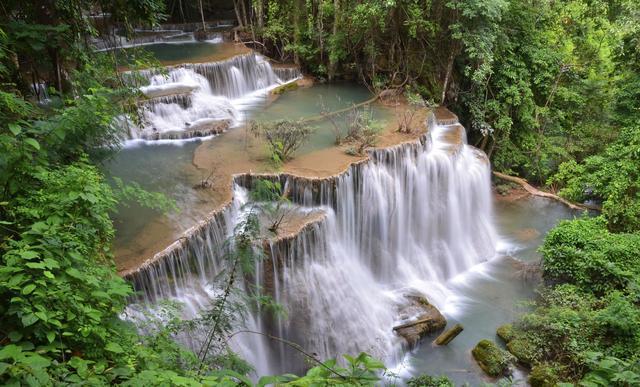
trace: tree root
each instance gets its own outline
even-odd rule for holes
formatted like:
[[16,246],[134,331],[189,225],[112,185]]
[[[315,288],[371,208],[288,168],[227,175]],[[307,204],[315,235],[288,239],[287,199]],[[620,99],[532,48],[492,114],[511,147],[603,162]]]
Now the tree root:
[[515,183],[523,187],[526,191],[532,195],[537,196],[543,197],[555,200],[560,202],[572,209],[577,210],[595,210],[600,211],[602,207],[591,205],[571,202],[561,197],[551,193],[539,190],[531,185],[524,179],[519,177],[507,175],[493,170],[493,175],[499,178],[510,182]]

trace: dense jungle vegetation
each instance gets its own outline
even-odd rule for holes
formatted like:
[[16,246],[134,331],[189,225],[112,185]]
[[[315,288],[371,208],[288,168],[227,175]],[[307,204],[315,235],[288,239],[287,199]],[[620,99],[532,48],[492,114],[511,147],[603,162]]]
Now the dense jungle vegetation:
[[[505,329],[508,349],[532,370],[530,383],[543,387],[568,382],[587,386],[640,385],[640,107],[640,4],[634,0],[251,0],[218,1],[132,0],[4,0],[0,5],[0,354],[0,384],[13,385],[219,385],[251,384],[248,365],[231,353],[224,339],[231,328],[233,307],[223,299],[193,328],[175,319],[175,305],[165,305],[167,319],[144,334],[120,317],[132,288],[116,274],[111,248],[114,232],[111,216],[119,201],[132,197],[161,211],[172,211],[172,204],[159,195],[122,183],[108,184],[98,166],[118,148],[122,136],[114,118],[125,113],[136,119],[136,89],[126,85],[118,71],[115,55],[94,52],[89,39],[101,33],[90,13],[109,13],[112,22],[131,34],[135,26],[153,26],[165,21],[192,21],[227,12],[236,20],[239,38],[278,61],[295,61],[316,78],[358,80],[375,92],[395,88],[452,109],[468,128],[470,142],[486,151],[496,170],[519,175],[573,201],[592,200],[602,204],[602,214],[564,222],[549,233],[541,250],[544,284],[532,312]],[[294,385],[375,384],[383,365],[362,353],[340,369],[333,360],[316,365],[302,378],[289,375],[262,379],[263,383],[283,382]],[[229,250],[228,296],[238,275],[250,267],[255,226],[251,217],[234,234],[236,248]],[[209,345],[197,354],[179,347],[171,336],[182,329],[207,329]],[[51,104],[41,105],[33,82],[47,79]],[[133,67],[155,65],[142,51],[134,56]],[[446,380],[424,377],[411,385],[448,385]]]

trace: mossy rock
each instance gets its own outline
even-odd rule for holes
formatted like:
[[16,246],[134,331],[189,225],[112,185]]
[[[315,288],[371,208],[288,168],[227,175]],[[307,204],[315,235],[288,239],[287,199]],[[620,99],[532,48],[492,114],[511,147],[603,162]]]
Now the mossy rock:
[[410,387],[455,387],[455,384],[446,376],[429,376],[431,375],[426,375],[417,376],[412,378],[407,381],[407,386]]
[[515,338],[516,334],[515,329],[514,329],[512,324],[505,324],[497,328],[496,333],[498,337],[502,339],[505,343],[507,343]]
[[272,94],[276,95],[280,95],[288,91],[294,90],[298,88],[298,86],[297,82],[291,82],[286,84],[279,86],[272,90]]
[[494,377],[509,375],[511,371],[510,366],[514,359],[509,353],[501,349],[492,341],[487,339],[483,339],[472,349],[472,355],[483,371],[488,375]]
[[558,373],[556,368],[550,365],[545,363],[541,363],[533,367],[529,375],[528,381],[532,387],[552,387],[557,385],[560,381],[557,376]]
[[515,338],[507,343],[507,348],[510,353],[515,356],[520,363],[530,368],[535,359],[535,347],[531,342],[524,338]]

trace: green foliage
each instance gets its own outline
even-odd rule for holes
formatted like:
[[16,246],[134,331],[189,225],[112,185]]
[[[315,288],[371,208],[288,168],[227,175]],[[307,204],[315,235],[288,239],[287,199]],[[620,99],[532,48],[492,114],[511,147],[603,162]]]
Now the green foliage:
[[559,377],[560,371],[554,366],[544,363],[539,363],[532,368],[529,376],[528,381],[532,387],[555,387],[560,381]]
[[613,290],[624,290],[632,283],[636,281],[640,273],[640,258],[637,253],[640,248],[640,234],[617,234],[609,232],[606,228],[602,217],[563,222],[558,226],[549,232],[541,249],[544,256],[544,278],[552,283],[567,282],[575,285],[587,291],[602,295]]
[[587,361],[591,369],[580,382],[581,386],[589,387],[604,386],[631,386],[640,384],[640,361],[631,362],[627,362],[611,356],[605,356],[601,353],[595,352],[586,353]]
[[579,200],[594,196],[603,200],[603,213],[608,222],[608,227],[613,231],[640,231],[640,126],[632,126],[622,130],[617,140],[602,153],[589,157],[581,163],[569,162],[561,165],[560,172],[554,176],[553,180],[562,186],[561,195],[574,200]]
[[455,387],[454,383],[446,376],[435,377],[428,375],[420,375],[412,378],[407,381],[407,386],[412,387]]
[[336,359],[331,359],[313,367],[307,371],[306,375],[300,377],[293,375],[285,375],[277,377],[271,377],[261,378],[258,384],[260,386],[273,383],[278,383],[278,385],[295,386],[329,386],[333,385],[346,386],[373,386],[380,381],[379,373],[385,369],[384,364],[364,352],[355,357],[344,355],[343,356],[346,361],[346,367],[340,366]]
[[[514,338],[509,341],[508,349],[521,359],[526,358],[525,363],[533,365],[532,379],[536,381],[536,385],[543,385],[560,380],[579,381],[585,385],[612,385],[618,383],[618,378],[634,378],[633,364],[637,363],[640,350],[640,309],[637,304],[639,294],[640,262],[637,258],[637,251],[640,241],[638,234],[615,234],[607,230],[603,217],[563,222],[549,233],[541,250],[543,256],[544,277],[551,286],[544,289],[536,303],[535,311],[522,317],[518,323]],[[601,364],[594,359],[593,352],[607,354],[610,358]]]

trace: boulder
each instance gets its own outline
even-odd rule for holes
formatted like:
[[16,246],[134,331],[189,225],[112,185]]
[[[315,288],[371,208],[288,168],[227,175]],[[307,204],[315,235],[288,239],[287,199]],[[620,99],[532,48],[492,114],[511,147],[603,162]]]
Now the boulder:
[[436,307],[429,303],[427,299],[418,295],[405,295],[408,302],[400,308],[400,317],[403,323],[393,328],[396,333],[404,338],[411,347],[415,346],[422,337],[441,330],[446,326],[446,320]]
[[507,343],[513,339],[515,338],[515,332],[513,327],[512,324],[505,324],[497,328],[496,332],[498,337],[502,339],[505,343]]
[[560,381],[558,377],[558,369],[549,364],[544,363],[535,365],[529,374],[528,383],[533,387],[553,387],[557,385]]
[[509,353],[501,349],[491,340],[483,339],[473,348],[472,353],[473,357],[484,372],[491,377],[508,376],[511,372],[510,366],[514,359]]

